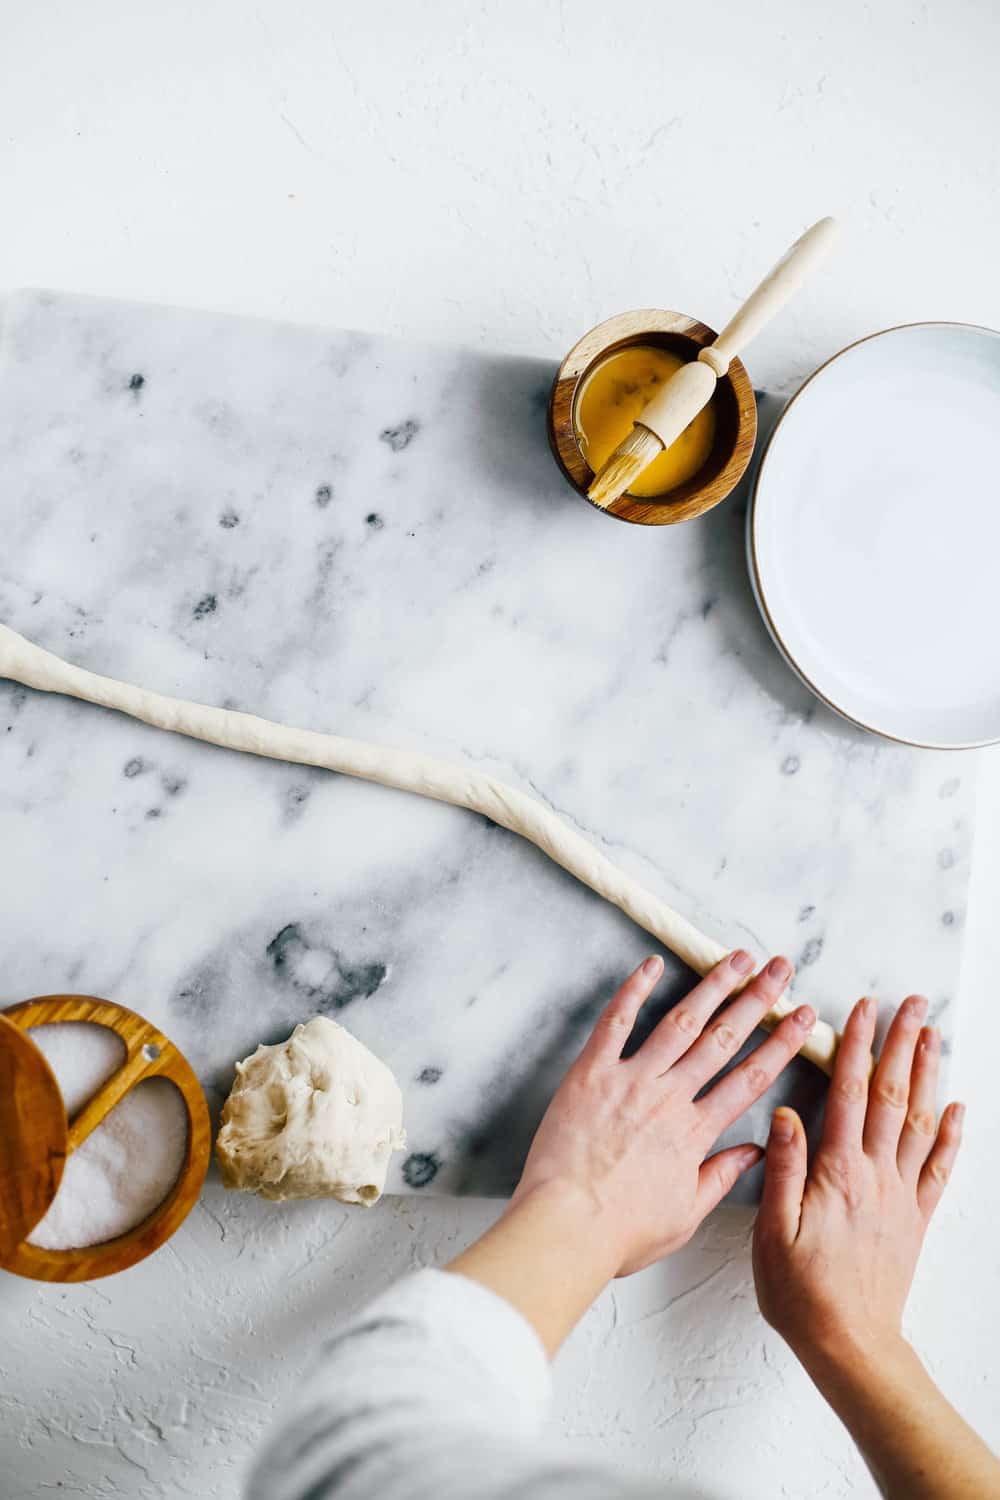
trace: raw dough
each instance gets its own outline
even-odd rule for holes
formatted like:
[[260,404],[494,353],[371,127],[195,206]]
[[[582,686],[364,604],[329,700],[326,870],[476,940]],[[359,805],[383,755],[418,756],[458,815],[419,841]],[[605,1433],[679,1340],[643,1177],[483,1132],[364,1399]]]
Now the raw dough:
[[225,1105],[215,1148],[225,1188],[252,1191],[276,1202],[296,1198],[334,1197],[345,1203],[373,1205],[383,1193],[391,1153],[404,1147],[401,1092],[390,1069],[344,1028],[326,1017],[318,1016],[296,1027],[285,1043],[259,1047],[250,1057],[236,1065],[236,1081]]
[[[252,715],[176,699],[86,671],[61,660],[0,623],[0,675],[40,690],[61,693],[122,712],[151,725],[220,746],[285,761],[316,766],[468,808],[526,838],[564,869],[619,908],[698,973],[705,974],[729,951],[612,863],[600,850],[534,798],[470,766],[415,752],[275,724]],[[840,1035],[827,1022],[817,1021],[800,1054],[830,1074]],[[761,1022],[772,1030],[797,1004],[785,994]]]

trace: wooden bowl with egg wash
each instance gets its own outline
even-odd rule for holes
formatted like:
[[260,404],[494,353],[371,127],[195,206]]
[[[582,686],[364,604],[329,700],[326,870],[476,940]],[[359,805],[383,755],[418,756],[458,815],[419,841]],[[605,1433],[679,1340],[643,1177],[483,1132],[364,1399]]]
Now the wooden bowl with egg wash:
[[[614,354],[630,348],[661,350],[687,363],[716,338],[716,332],[695,318],[671,311],[642,310],[620,314],[596,326],[573,346],[557,372],[548,404],[547,425],[551,450],[566,479],[585,500],[594,472],[586,458],[579,423],[581,404],[588,386]],[[732,492],[745,472],[753,452],[757,427],[756,405],[752,386],[742,361],[733,358],[726,375],[720,379],[705,414],[694,420],[711,422],[706,455],[695,471],[664,493],[653,495],[624,494],[604,512],[626,522],[648,525],[669,525],[695,518],[716,506]],[[627,420],[620,436],[624,438],[631,423]]]
[[[136,1264],[162,1245],[185,1219],[200,1194],[210,1158],[211,1124],[203,1091],[189,1063],[165,1034],[140,1015],[112,1002],[90,996],[54,995],[19,1002],[0,1013],[5,1021],[27,1034],[34,1027],[62,1022],[86,1022],[107,1028],[123,1039],[125,1059],[66,1125],[59,1151],[46,1137],[46,1153],[57,1169],[45,1172],[45,1208],[57,1192],[62,1174],[60,1156],[69,1156],[138,1082],[155,1077],[167,1078],[179,1091],[187,1117],[187,1139],[179,1174],[165,1196],[147,1216],[124,1233],[103,1242],[77,1248],[49,1249],[33,1244],[27,1237],[0,1257],[0,1266],[27,1278],[56,1282],[87,1281],[114,1273]],[[37,1118],[19,1121],[19,1138],[30,1143],[39,1132]],[[37,1221],[39,1202],[30,1216]]]

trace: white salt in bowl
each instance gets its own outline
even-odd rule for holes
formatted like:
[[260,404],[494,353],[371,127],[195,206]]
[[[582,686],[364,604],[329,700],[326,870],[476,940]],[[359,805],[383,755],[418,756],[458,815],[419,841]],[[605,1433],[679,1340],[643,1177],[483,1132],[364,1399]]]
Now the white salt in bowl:
[[[73,1250],[104,1243],[121,1236],[148,1218],[165,1198],[180,1176],[184,1161],[188,1130],[187,1113],[181,1093],[166,1078],[147,1078],[130,1090],[67,1159],[59,1189],[49,1209],[28,1237],[30,1244],[51,1250]],[[70,1119],[126,1061],[126,1044],[115,1032],[93,1023],[72,1022],[34,1027],[26,1033],[46,1057],[60,1087]]]

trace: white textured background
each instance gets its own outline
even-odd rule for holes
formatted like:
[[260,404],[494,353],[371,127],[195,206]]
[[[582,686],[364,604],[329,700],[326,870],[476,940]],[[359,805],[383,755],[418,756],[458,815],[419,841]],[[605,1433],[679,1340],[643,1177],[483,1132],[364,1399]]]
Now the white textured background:
[[[755,383],[790,389],[819,361],[856,336],[901,320],[943,317],[1000,325],[997,61],[1000,13],[989,0],[659,5],[639,16],[601,1],[342,5],[306,0],[149,3],[0,0],[0,288],[43,285],[399,333],[556,357],[596,320],[631,305],[675,306],[718,326],[789,239],[821,212],[840,214],[850,231],[841,258],[747,358]],[[433,1200],[388,1202],[373,1214],[227,1200],[214,1184],[175,1240],[148,1264],[94,1286],[59,1290],[0,1277],[0,1463],[4,1496],[236,1496],[246,1454],[326,1322],[411,1266],[446,1257],[493,1217],[490,1205]],[[869,1495],[872,1485],[841,1432],[754,1310],[745,1219],[720,1214],[683,1254],[606,1294],[559,1361],[559,1419],[568,1437],[731,1500]],[[971,1104],[967,1149],[932,1237],[912,1302],[911,1332],[950,1396],[1000,1446],[995,1349],[1000,1319],[1000,1179],[990,1147],[1000,1117],[991,1051],[998,1047],[1000,755],[986,754],[954,1088]]]

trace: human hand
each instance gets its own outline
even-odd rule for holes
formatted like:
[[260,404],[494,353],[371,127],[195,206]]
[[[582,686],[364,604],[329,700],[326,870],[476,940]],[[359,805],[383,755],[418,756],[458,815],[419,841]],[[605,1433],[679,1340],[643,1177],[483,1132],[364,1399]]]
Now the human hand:
[[589,1232],[605,1237],[611,1274],[626,1275],[679,1248],[743,1173],[759,1160],[763,1152],[754,1145],[735,1146],[704,1159],[716,1138],[765,1092],[803,1043],[816,1018],[809,1006],[798,1006],[753,1053],[700,1098],[696,1097],[740,1047],[785,989],[792,975],[792,964],[778,956],[718,1015],[714,1013],[751,974],[753,959],[741,950],[726,958],[660,1021],[639,1050],[626,1061],[620,1056],[642,1006],[664,970],[662,958],[648,958],[619,989],[550,1104],[532,1144],[512,1208],[543,1188],[587,1203]]
[[831,1081],[820,1148],[808,1173],[805,1134],[796,1113],[784,1108],[775,1113],[766,1155],[764,1191],[754,1235],[753,1264],[761,1313],[806,1364],[880,1358],[901,1344],[901,1316],[928,1223],[941,1197],[959,1147],[963,1106],[950,1103],[937,1126],[935,1104],[940,1042],[937,1031],[923,1026],[927,1000],[911,995],[896,1013],[869,1088],[870,1053],[877,1019],[877,1004],[869,999],[859,1001],[847,1022]]

